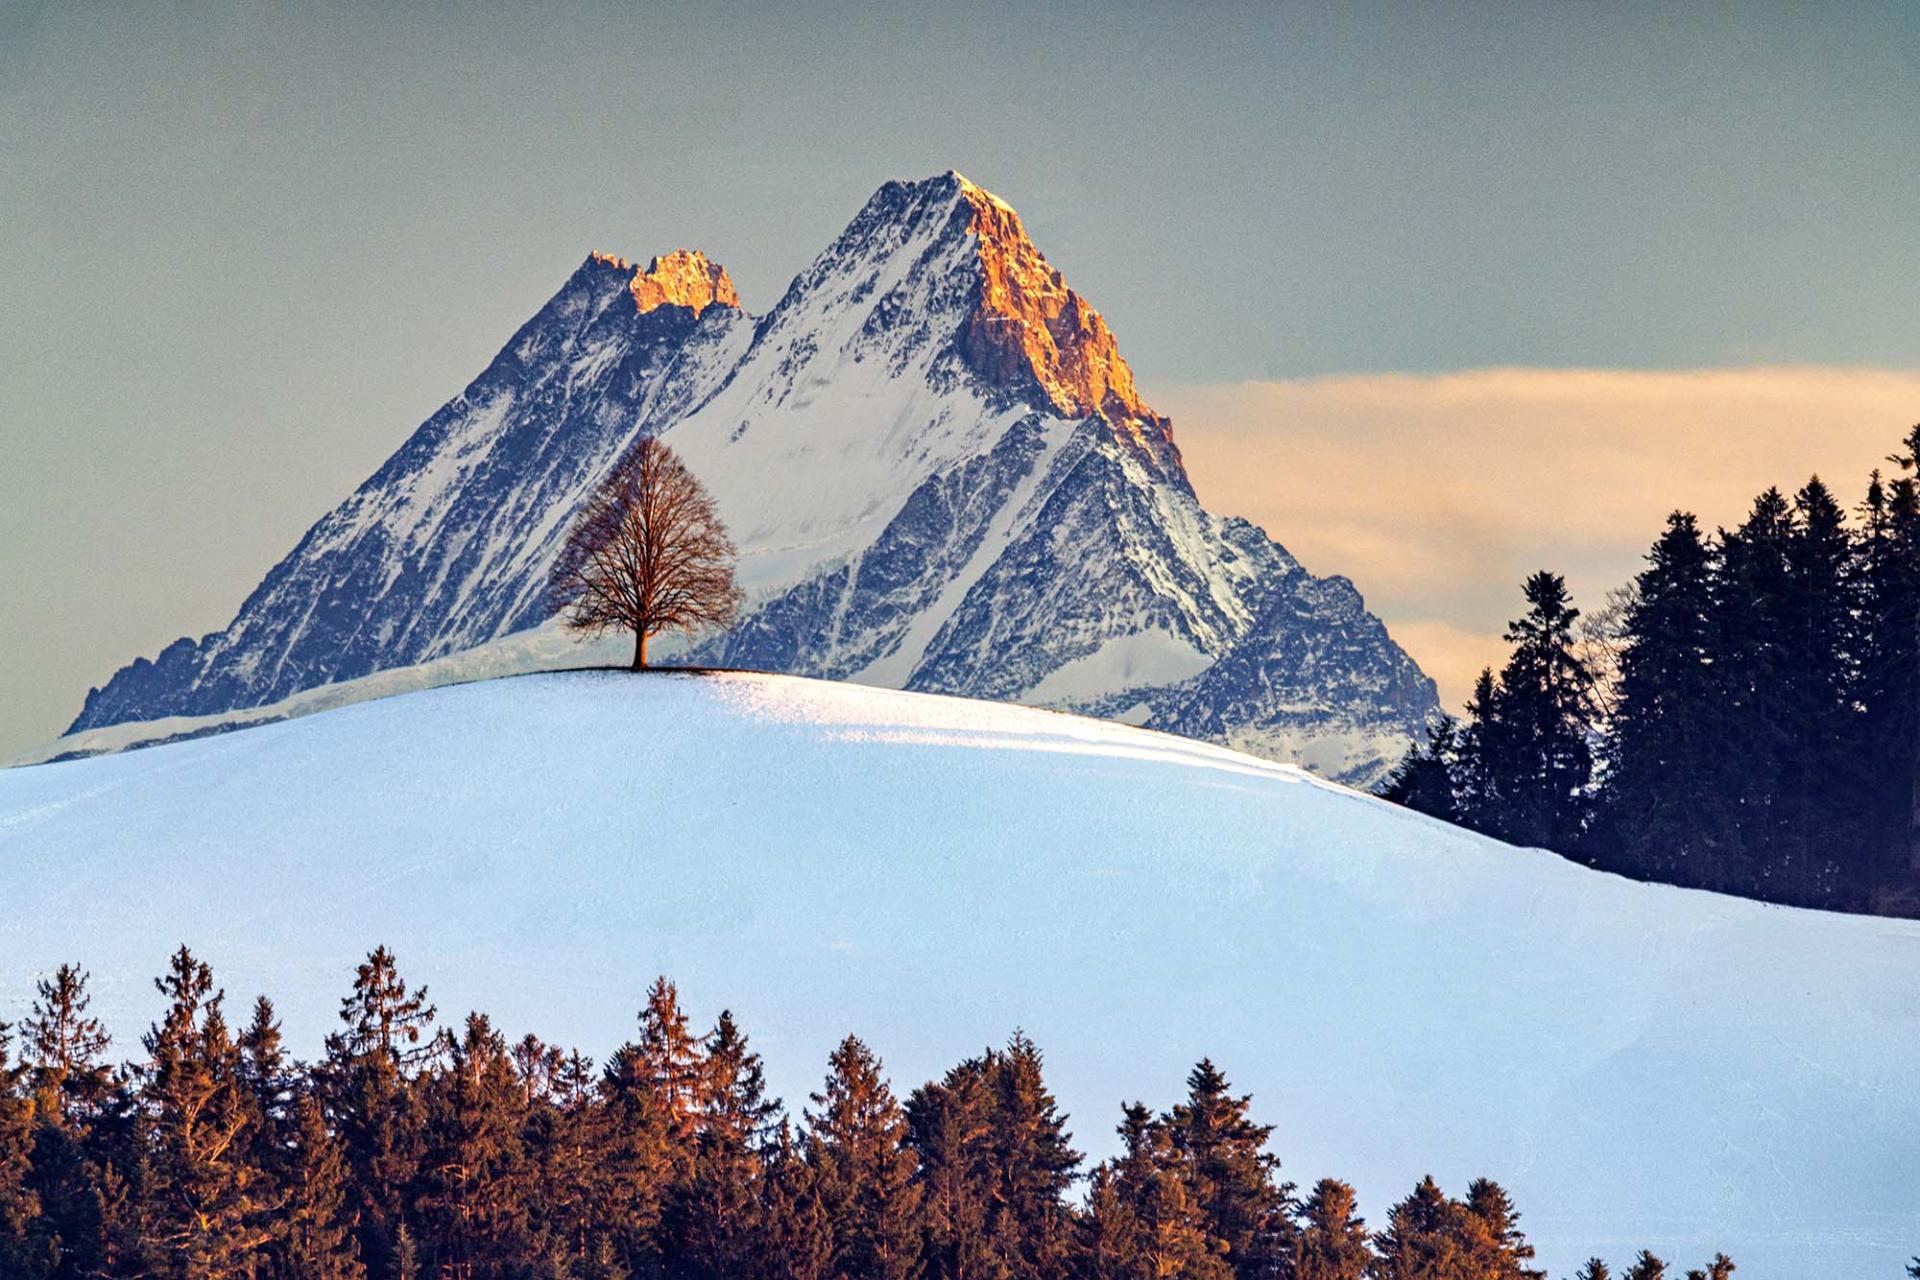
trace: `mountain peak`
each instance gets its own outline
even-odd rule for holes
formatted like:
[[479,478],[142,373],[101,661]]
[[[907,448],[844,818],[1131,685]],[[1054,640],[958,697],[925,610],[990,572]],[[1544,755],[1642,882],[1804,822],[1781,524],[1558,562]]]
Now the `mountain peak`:
[[959,335],[960,350],[974,370],[1000,384],[1030,378],[1056,410],[1069,415],[1097,415],[1120,424],[1150,427],[1161,435],[1169,424],[1140,399],[1129,364],[1119,353],[1115,337],[1097,310],[1072,288],[1027,235],[1018,213],[1010,204],[951,169],[943,176],[965,207],[966,229],[976,242],[982,277],[981,296]]
[[623,256],[596,251],[589,254],[587,266],[609,270],[621,276],[633,272],[626,284],[640,314],[667,304],[689,308],[696,317],[711,304],[737,308],[742,306],[734,286],[724,267],[695,250],[680,249],[651,259],[644,267],[637,267]]
[[636,273],[630,286],[638,311],[645,313],[665,304],[689,307],[697,317],[709,304],[738,308],[741,304],[733,284],[724,267],[710,260],[701,252],[682,249],[652,259],[646,268]]

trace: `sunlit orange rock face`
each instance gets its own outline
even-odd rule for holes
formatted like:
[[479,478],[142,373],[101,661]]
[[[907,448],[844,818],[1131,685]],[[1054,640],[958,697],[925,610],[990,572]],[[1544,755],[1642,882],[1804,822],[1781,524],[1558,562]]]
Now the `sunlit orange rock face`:
[[969,230],[975,235],[983,271],[982,298],[960,334],[961,349],[974,369],[1002,385],[1030,375],[1058,411],[1069,416],[1098,415],[1116,423],[1165,435],[1171,425],[1140,400],[1129,365],[1119,354],[1114,336],[1098,312],[1069,286],[1028,238],[1015,210],[983,190],[966,183],[963,190],[972,210]]
[[[630,286],[638,311],[645,313],[663,305],[690,307],[696,317],[708,306],[717,305],[738,308],[741,302],[724,267],[697,251],[678,250],[663,256],[656,257],[634,275]],[[625,270],[626,260],[596,253],[596,257]]]

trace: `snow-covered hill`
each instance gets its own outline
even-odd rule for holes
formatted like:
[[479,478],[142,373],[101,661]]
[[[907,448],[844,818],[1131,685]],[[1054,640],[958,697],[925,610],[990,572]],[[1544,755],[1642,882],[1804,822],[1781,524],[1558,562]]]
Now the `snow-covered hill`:
[[504,1024],[603,1053],[625,1034],[648,979],[669,972],[703,1017],[730,1003],[767,1055],[774,1084],[793,1102],[816,1084],[829,1046],[849,1029],[868,1037],[907,1086],[1021,1027],[1040,1042],[1082,1145],[1105,1154],[1122,1098],[1171,1101],[1190,1062],[1209,1053],[1255,1096],[1292,1176],[1354,1179],[1372,1220],[1428,1170],[1456,1191],[1483,1172],[1512,1187],[1555,1278],[1593,1251],[1618,1259],[1643,1244],[1690,1261],[1727,1247],[1744,1278],[1897,1276],[1920,1231],[1920,923],[1810,913],[1621,880],[1464,834],[1278,765],[1195,741],[1025,708],[777,677],[571,673],[440,688],[142,752],[0,772],[0,1019],[18,1016],[34,975],[67,958],[91,964],[113,1029],[126,1045],[157,1007],[148,979],[182,939],[204,952],[236,999],[264,989],[281,1000],[295,1046],[312,1054],[360,953],[386,941],[449,1015],[484,1006]]
[[587,487],[639,432],[660,433],[711,487],[742,551],[741,575],[753,607],[740,628],[695,655],[711,663],[1060,706],[1228,743],[1357,782],[1379,778],[1436,708],[1434,689],[1342,577],[1315,578],[1261,530],[1200,507],[1166,421],[1145,404],[1105,322],[1031,243],[1012,208],[954,173],[915,183],[887,183],[765,316],[747,316],[722,268],[686,250],[639,266],[595,253],[470,384],[274,568],[225,630],[134,662],[89,695],[72,731],[261,707],[308,689],[445,657],[541,624],[540,587],[568,517]]

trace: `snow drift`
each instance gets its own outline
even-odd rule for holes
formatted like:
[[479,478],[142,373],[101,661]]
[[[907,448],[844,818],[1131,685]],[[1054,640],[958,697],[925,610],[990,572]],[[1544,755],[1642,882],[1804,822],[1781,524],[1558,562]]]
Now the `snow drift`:
[[450,1018],[483,1007],[502,1025],[603,1054],[626,1035],[650,977],[670,973],[700,1018],[733,1006],[791,1104],[816,1085],[832,1042],[858,1030],[906,1087],[1022,1027],[1039,1042],[1082,1147],[1106,1155],[1123,1097],[1170,1103],[1193,1060],[1211,1054],[1255,1100],[1293,1179],[1338,1175],[1357,1183],[1371,1222],[1429,1170],[1455,1191],[1483,1172],[1510,1186],[1555,1277],[1592,1252],[1622,1259],[1640,1245],[1693,1262],[1724,1246],[1750,1277],[1895,1275],[1920,1238],[1920,923],[1809,913],[1617,879],[1459,832],[1273,763],[1189,740],[1046,711],[786,678],[580,673],[529,676],[413,693],[195,742],[0,773],[0,1019],[23,1012],[34,976],[69,958],[93,968],[102,1010],[125,1049],[159,1008],[149,981],[182,939],[205,955],[236,1000],[264,990],[280,1001],[295,1049],[312,1055],[359,956],[385,941]]

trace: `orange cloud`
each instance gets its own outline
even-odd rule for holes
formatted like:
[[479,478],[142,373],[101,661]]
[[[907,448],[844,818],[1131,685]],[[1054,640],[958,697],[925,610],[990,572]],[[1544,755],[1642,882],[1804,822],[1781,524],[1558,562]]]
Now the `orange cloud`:
[[1196,488],[1211,508],[1257,521],[1318,573],[1345,573],[1457,706],[1480,667],[1501,660],[1500,632],[1516,607],[1520,578],[1540,567],[1566,573],[1578,603],[1592,606],[1634,573],[1669,510],[1694,510],[1709,527],[1738,521],[1756,493],[1771,483],[1791,489],[1818,472],[1850,505],[1920,413],[1920,371],[1780,367],[1669,372],[1495,368],[1442,375],[1387,374],[1178,387],[1150,398],[1171,415]]

